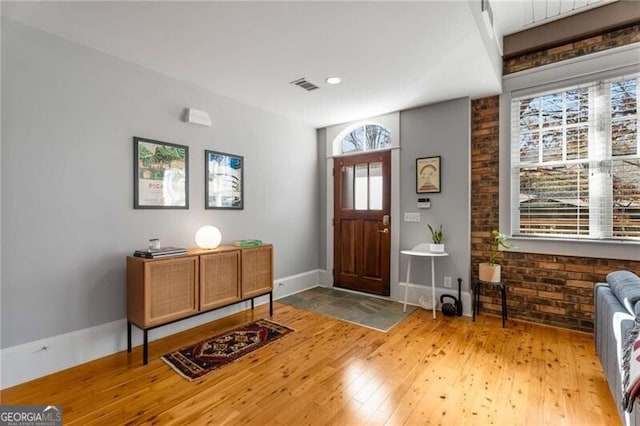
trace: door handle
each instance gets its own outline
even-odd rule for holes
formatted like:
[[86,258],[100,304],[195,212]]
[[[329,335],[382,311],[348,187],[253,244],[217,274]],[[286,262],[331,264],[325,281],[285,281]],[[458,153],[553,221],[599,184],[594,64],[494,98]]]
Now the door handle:
[[389,233],[389,229],[387,228],[385,228],[381,230],[378,230],[378,232],[387,234]]
[[389,226],[390,223],[389,222],[390,216],[388,215],[383,215],[382,222],[384,226]]

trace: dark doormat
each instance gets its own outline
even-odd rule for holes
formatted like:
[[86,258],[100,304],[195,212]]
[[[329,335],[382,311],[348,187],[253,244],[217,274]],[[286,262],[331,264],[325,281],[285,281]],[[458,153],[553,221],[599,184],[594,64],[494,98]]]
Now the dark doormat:
[[321,314],[383,332],[387,332],[400,322],[417,308],[414,306],[407,306],[407,312],[403,312],[403,304],[397,302],[325,287],[316,287],[278,300],[279,302],[305,310]]

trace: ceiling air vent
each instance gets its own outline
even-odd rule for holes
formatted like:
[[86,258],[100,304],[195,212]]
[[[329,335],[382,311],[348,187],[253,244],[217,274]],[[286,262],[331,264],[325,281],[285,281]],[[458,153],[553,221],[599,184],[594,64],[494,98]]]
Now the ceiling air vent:
[[290,84],[294,84],[308,91],[312,91],[319,88],[319,87],[312,83],[308,81],[304,78],[301,78],[290,82]]

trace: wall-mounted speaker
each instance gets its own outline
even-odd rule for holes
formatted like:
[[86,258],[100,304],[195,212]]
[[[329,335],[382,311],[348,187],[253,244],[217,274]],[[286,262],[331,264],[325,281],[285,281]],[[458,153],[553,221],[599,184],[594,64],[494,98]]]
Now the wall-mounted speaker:
[[186,108],[184,116],[184,121],[190,123],[196,124],[204,126],[211,126],[212,124],[211,120],[207,112],[191,108]]

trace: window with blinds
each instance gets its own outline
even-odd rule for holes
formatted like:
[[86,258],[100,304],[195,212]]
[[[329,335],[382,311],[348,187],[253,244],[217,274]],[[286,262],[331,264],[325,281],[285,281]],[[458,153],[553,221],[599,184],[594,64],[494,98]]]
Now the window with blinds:
[[609,80],[604,80],[558,90],[513,98],[511,106],[511,217],[513,234],[579,238],[616,239],[640,239],[640,143],[638,129],[640,94],[639,90],[640,74]]

